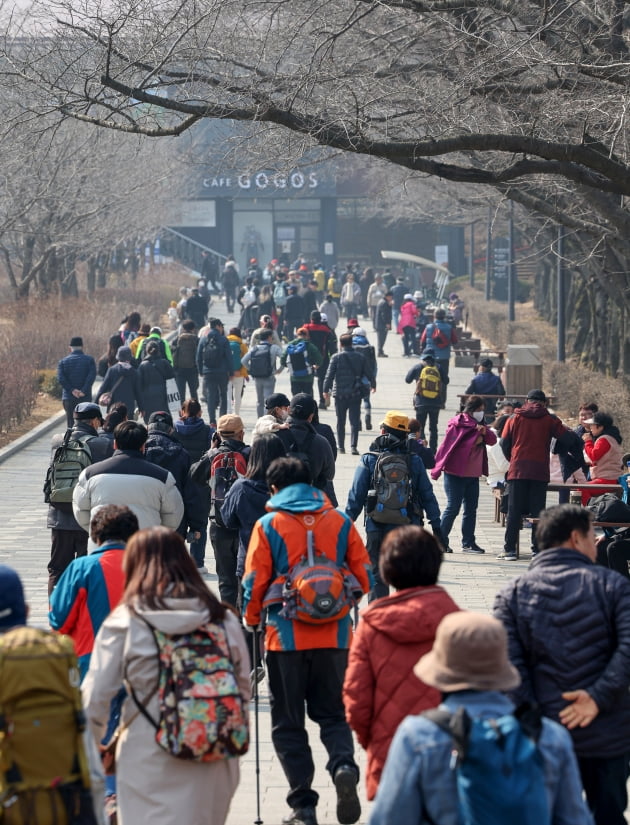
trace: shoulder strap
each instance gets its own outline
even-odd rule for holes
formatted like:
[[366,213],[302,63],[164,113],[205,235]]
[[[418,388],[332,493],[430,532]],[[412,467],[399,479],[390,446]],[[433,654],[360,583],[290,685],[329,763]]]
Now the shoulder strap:
[[[147,707],[150,701],[159,689],[159,678],[161,664],[160,649],[155,632],[155,628],[142,615],[132,608],[130,606],[128,611],[145,623],[151,632],[156,645],[158,665],[158,673],[156,685],[144,700],[140,701],[132,685],[129,681],[127,674],[127,664],[125,661],[123,676],[124,682],[139,713],[144,716],[154,729],[159,730],[159,724],[148,712]],[[134,719],[130,719],[126,725],[128,727]]]
[[422,715],[452,737],[458,760],[462,760],[466,754],[472,721],[464,707],[460,707],[453,713],[438,708],[425,711]]

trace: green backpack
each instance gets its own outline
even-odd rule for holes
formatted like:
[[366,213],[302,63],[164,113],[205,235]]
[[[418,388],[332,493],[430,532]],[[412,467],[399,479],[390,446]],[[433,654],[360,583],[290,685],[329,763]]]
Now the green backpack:
[[92,464],[92,456],[88,441],[96,436],[87,434],[76,438],[71,438],[72,428],[66,430],[62,444],[56,448],[50,465],[48,469],[43,489],[45,502],[50,504],[71,503],[74,489],[81,473],[84,468]]

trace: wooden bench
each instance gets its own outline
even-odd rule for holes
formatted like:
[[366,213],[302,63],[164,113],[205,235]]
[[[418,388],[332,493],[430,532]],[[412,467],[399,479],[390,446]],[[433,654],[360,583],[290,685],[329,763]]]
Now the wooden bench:
[[[550,482],[547,487],[547,492],[560,492],[564,490],[580,490],[580,492],[594,488],[607,492],[611,492],[621,498],[624,489],[619,484],[602,484],[592,485],[588,483],[552,483]],[[505,515],[500,511],[502,495],[502,488],[493,487],[492,490],[495,505],[494,512],[494,522],[505,526]]]

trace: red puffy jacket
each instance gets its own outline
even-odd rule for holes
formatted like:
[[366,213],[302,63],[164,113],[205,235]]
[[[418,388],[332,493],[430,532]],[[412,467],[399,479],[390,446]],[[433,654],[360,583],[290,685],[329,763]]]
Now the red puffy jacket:
[[347,719],[362,746],[367,750],[368,762],[366,779],[368,800],[374,799],[391,741],[399,724],[407,715],[420,713],[439,704],[441,697],[440,692],[422,682],[411,672],[420,657],[431,650],[438,625],[444,616],[460,609],[440,585],[410,588],[373,602],[363,612],[350,649],[348,666],[344,683],[344,701]]

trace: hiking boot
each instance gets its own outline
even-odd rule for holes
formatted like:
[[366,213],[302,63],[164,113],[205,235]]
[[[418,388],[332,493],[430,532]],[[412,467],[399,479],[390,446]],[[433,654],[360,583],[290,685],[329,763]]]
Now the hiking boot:
[[292,809],[291,814],[290,814],[282,819],[282,825],[317,825],[316,812],[314,807],[307,807],[305,808],[300,808]]
[[372,426],[371,415],[366,413],[365,418],[365,424],[366,430],[372,430]]
[[462,552],[465,553],[480,554],[484,554],[486,551],[475,543],[469,545],[462,545]]
[[351,825],[359,820],[361,813],[361,807],[357,792],[358,775],[356,767],[349,765],[342,765],[336,771],[334,777],[334,783],[337,794],[337,810],[336,810],[338,822],[342,825]]

